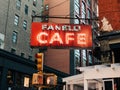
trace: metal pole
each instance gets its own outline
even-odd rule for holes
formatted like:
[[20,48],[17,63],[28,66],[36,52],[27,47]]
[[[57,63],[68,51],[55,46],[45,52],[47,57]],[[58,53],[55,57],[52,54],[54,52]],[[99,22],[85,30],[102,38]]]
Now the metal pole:
[[114,52],[112,50],[112,62],[114,65],[115,61],[114,56]]

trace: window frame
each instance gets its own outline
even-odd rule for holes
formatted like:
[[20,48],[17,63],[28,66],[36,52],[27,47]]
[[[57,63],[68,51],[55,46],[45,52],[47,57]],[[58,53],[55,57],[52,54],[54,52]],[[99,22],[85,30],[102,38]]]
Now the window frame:
[[18,26],[19,22],[19,16],[16,14],[15,13],[14,20],[14,25]]
[[37,0],[33,0],[33,6],[35,6],[36,8],[37,4]]
[[16,7],[19,11],[21,7],[21,0],[17,0],[16,3]]
[[25,4],[25,6],[24,11],[26,15],[28,15],[28,11],[29,9],[28,5]]
[[12,43],[17,43],[18,33],[19,32],[13,31],[12,36]]
[[81,18],[82,18],[81,22],[85,24],[86,14],[86,6],[85,2],[82,1],[81,8]]
[[25,19],[23,22],[23,29],[26,30],[27,30],[27,21]]

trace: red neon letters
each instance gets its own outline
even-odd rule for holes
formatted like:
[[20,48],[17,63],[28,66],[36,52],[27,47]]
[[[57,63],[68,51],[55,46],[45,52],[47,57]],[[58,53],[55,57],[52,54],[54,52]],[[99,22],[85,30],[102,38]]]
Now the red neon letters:
[[77,25],[63,24],[43,23],[35,22],[33,23],[32,24],[31,39],[31,46],[34,47],[42,47],[47,46],[47,47],[51,46],[62,47],[74,47],[87,48],[92,47],[92,36],[91,27],[87,25]]

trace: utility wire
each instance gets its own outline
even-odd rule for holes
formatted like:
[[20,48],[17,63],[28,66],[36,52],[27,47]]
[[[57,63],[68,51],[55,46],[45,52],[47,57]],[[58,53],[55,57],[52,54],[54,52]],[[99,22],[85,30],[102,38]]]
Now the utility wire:
[[87,20],[98,20],[98,18],[84,18],[72,17],[66,17],[54,16],[40,16],[34,15],[36,16],[32,16],[32,18],[52,18],[65,19],[74,19]]
[[67,1],[69,0],[66,0],[62,2],[52,7],[51,6],[49,10],[59,6],[63,4]]
[[[66,0],[54,6],[49,8],[49,10],[50,10],[59,6],[63,4],[67,1],[69,0]],[[39,13],[35,15],[40,15],[42,13]],[[44,9],[44,11],[45,11],[45,10]]]
[[[54,16],[40,16],[41,13],[37,14],[31,17],[34,18],[52,18],[65,19],[74,19],[87,20],[98,20],[98,18],[82,18],[74,17],[70,17],[70,14],[75,12],[74,11],[74,10],[71,12],[67,15],[66,14],[64,18],[64,15]],[[66,0],[48,9],[50,10],[65,3],[65,2],[69,0]],[[68,16],[69,16],[69,17],[68,18]]]

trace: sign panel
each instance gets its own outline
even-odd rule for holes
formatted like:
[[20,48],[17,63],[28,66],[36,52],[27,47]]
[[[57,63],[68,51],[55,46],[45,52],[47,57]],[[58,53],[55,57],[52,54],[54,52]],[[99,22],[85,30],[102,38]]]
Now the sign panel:
[[77,24],[79,25],[73,24],[63,24],[47,23],[33,22],[32,24],[31,37],[31,41],[30,43],[31,47],[71,47],[84,48],[88,48],[92,47],[92,35],[91,26],[89,25],[81,25]]

